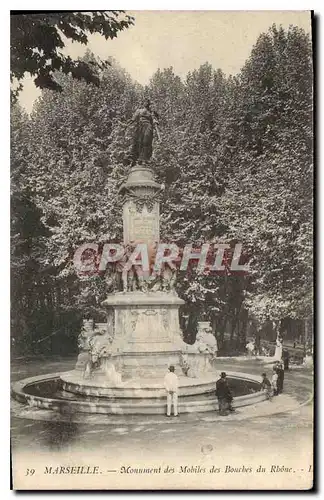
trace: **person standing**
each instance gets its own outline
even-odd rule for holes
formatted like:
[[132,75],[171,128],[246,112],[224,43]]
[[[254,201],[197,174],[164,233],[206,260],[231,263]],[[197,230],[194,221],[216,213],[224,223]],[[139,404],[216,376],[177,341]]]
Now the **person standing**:
[[246,344],[246,348],[248,352],[248,356],[253,356],[253,355],[255,351],[255,344],[253,340],[251,341]]
[[276,360],[280,361],[282,358],[282,352],[283,348],[282,337],[278,334],[276,341],[275,355],[274,356]]
[[230,389],[228,383],[225,372],[221,372],[221,377],[216,383],[216,397],[218,398],[219,410],[220,415],[225,416],[229,415],[229,411],[235,411],[232,406],[233,397]]
[[284,370],[282,362],[278,362],[277,365],[277,372],[278,376],[277,387],[278,388],[277,393],[279,394],[283,392],[284,376]]
[[172,404],[173,408],[174,416],[178,416],[178,378],[175,372],[175,368],[171,365],[167,373],[164,378],[164,386],[167,392],[167,416],[170,418],[171,414]]
[[273,373],[271,383],[273,391],[273,395],[278,395],[278,378],[277,367],[276,364],[273,368]]
[[267,399],[271,401],[272,399],[272,389],[270,380],[267,377],[266,373],[262,373],[262,378],[261,389],[266,392]]
[[287,370],[289,370],[289,359],[290,357],[288,349],[284,349],[283,352],[283,356],[284,368],[285,372]]

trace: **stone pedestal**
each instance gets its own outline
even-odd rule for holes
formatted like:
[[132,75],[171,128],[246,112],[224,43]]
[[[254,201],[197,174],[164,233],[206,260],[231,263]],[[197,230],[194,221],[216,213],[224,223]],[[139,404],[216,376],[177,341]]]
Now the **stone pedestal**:
[[120,371],[127,376],[136,376],[140,375],[144,377],[161,376],[165,374],[169,365],[174,364],[180,368],[180,355],[185,345],[182,339],[179,323],[179,307],[185,302],[175,294],[162,292],[128,292],[112,294],[104,301],[103,305],[114,310],[115,319],[114,324],[114,338],[111,348],[111,353]]
[[124,196],[123,213],[123,228],[124,244],[135,243],[144,243],[151,244],[159,241],[159,202],[156,195],[161,191],[161,185],[155,182],[152,170],[143,166],[137,166],[132,169],[129,175],[126,183],[121,186],[120,190],[120,194]]
[[[111,348],[111,356],[123,377],[162,377],[166,372],[170,364],[174,364],[181,373],[180,359],[184,344],[179,325],[179,307],[184,303],[174,292],[144,291],[137,290],[113,294],[104,301],[103,305],[114,312],[114,338]],[[127,181],[120,189],[120,193],[123,197],[123,221],[124,245],[143,243],[148,244],[148,253],[159,240],[159,194],[162,188],[155,180],[153,171],[145,165],[138,165],[131,169]]]

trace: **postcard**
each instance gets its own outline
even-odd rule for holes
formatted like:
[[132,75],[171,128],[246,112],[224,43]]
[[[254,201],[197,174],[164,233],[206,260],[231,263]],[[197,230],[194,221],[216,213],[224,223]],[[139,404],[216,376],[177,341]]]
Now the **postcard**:
[[313,488],[313,299],[313,70],[312,13],[308,11],[141,11],[44,12],[11,12],[11,431],[13,490],[309,490]]

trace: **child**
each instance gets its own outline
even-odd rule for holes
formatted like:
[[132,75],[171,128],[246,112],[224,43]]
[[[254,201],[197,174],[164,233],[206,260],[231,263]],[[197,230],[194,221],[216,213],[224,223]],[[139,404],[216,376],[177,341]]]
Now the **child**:
[[170,417],[171,415],[171,407],[173,403],[174,416],[178,416],[178,409],[177,405],[178,401],[178,378],[175,373],[175,368],[171,365],[168,372],[165,376],[164,381],[164,386],[167,392],[167,416]]
[[262,373],[262,378],[261,389],[265,391],[266,395],[268,400],[272,400],[272,390],[270,381],[267,377],[266,373]]

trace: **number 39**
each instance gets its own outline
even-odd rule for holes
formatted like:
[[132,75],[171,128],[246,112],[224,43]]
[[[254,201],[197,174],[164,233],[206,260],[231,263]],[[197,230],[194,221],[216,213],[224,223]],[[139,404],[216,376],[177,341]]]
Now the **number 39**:
[[35,469],[27,469],[26,472],[26,476],[30,475],[30,476],[34,475],[35,471]]

